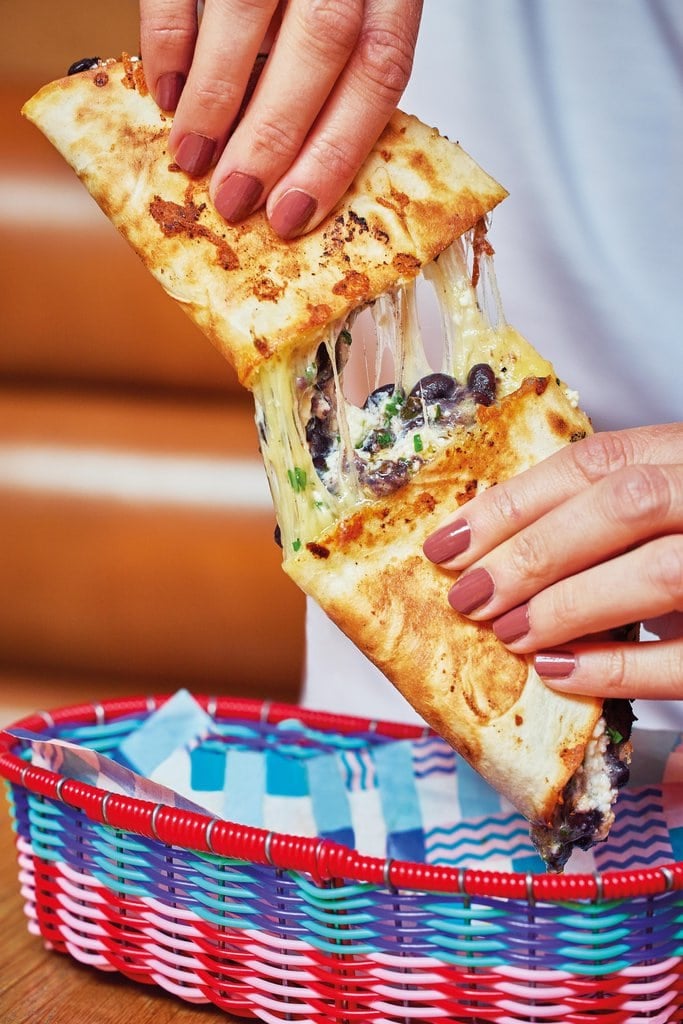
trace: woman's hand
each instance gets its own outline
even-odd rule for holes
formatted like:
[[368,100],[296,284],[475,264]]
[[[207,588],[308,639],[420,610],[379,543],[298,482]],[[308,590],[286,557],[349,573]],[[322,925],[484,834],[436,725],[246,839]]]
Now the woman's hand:
[[[203,175],[215,164],[210,189],[216,208],[229,223],[239,222],[264,203],[273,229],[287,239],[314,228],[341,198],[396,107],[410,74],[423,0],[206,0],[203,17],[198,24],[196,0],[140,0],[142,53],[148,86],[162,109],[176,112],[169,142],[176,163],[190,175]],[[263,64],[252,98],[248,97]]]
[[683,635],[640,644],[615,641],[610,631],[638,620],[647,620],[683,610],[683,423],[597,434],[570,445],[533,468],[476,496],[425,541],[424,554],[447,569],[465,570],[448,593],[453,609],[475,620],[491,620],[495,633],[514,653],[534,653],[537,672],[555,689],[600,696],[683,699]]

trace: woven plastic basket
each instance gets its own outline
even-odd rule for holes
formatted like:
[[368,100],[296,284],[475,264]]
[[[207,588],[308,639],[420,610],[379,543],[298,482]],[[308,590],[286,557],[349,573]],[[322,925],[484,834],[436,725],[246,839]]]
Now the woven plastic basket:
[[[31,928],[50,947],[95,967],[161,986],[187,1001],[211,1003],[236,1015],[270,1022],[295,1021],[301,1024],[430,1021],[520,1024],[549,1021],[636,1024],[683,1020],[683,864],[598,875],[530,875],[433,866],[363,856],[338,843],[265,831],[110,793],[28,764],[17,740],[0,733],[0,774],[6,778],[16,825],[20,883]],[[24,719],[17,727],[95,747],[106,754],[168,698],[157,697],[66,708]],[[304,725],[337,733],[412,738],[423,734],[419,729],[305,711],[287,705],[198,697],[216,721],[281,722],[295,715]]]

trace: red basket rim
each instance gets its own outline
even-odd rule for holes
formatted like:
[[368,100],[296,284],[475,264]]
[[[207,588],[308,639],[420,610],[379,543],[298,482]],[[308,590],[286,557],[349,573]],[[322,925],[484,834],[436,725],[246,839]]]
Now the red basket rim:
[[[187,849],[310,874],[318,883],[339,880],[413,890],[484,897],[500,897],[550,902],[585,900],[595,902],[654,895],[683,887],[683,861],[658,867],[588,874],[534,874],[445,867],[366,856],[333,841],[267,831],[126,796],[120,796],[31,765],[11,752],[18,740],[5,730],[0,731],[0,776],[15,784],[83,811],[93,821]],[[206,712],[217,718],[238,718],[275,724],[294,717],[309,727],[346,733],[371,732],[397,739],[412,739],[433,734],[427,728],[312,710],[295,705],[248,698],[192,695]],[[61,724],[83,725],[96,724],[160,708],[172,694],[106,700],[101,703],[71,705],[33,714],[5,727],[39,732]]]

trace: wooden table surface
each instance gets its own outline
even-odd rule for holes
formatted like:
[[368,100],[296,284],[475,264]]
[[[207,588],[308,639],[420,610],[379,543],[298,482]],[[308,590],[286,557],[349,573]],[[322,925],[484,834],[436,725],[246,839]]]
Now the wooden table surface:
[[28,933],[18,884],[14,838],[4,796],[4,789],[0,789],[0,1021],[4,1024],[141,1024],[216,1024],[239,1020],[211,1006],[186,1004],[158,988],[133,982],[118,975],[81,965],[68,956],[45,950],[41,939]]

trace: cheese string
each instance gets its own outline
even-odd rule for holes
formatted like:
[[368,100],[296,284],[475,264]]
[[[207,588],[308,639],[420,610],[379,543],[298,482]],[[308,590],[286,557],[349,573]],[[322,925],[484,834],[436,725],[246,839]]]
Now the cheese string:
[[340,373],[337,361],[336,352],[339,336],[345,325],[337,325],[330,326],[325,342],[331,362],[335,391],[335,408],[340,436],[341,448],[339,463],[339,477],[348,486],[339,488],[341,494],[346,493],[349,484],[356,490],[359,486],[358,477],[346,410],[346,401],[342,390]]

